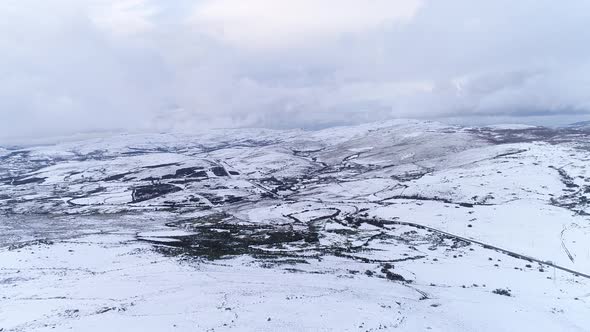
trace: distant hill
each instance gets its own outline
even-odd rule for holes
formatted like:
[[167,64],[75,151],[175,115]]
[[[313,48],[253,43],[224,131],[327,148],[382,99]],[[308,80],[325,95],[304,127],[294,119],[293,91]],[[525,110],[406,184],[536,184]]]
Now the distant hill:
[[568,127],[583,128],[590,128],[590,121],[583,121],[581,122],[576,122],[568,125]]

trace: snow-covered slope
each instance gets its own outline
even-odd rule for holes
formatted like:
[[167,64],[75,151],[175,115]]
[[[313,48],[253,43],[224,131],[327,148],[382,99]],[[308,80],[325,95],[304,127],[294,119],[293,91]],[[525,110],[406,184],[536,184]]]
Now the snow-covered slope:
[[521,126],[463,127],[409,120],[394,121],[313,131],[217,130],[197,135],[126,135],[28,148],[0,148],[0,331],[85,330],[163,331],[284,330],[441,330],[445,331],[586,330],[590,324],[590,206],[590,131],[572,127],[555,129]]

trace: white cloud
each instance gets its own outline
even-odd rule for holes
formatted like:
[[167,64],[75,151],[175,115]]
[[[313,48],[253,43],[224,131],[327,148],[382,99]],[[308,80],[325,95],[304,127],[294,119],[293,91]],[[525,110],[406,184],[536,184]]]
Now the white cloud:
[[148,32],[156,27],[153,21],[152,23],[152,18],[158,11],[156,6],[145,0],[120,0],[116,1],[108,0],[94,0],[94,2],[90,7],[90,18],[94,24],[107,31],[115,37],[127,37]]
[[553,0],[421,0],[46,0],[0,0],[0,143],[7,137],[56,135],[97,130],[183,130],[219,126],[266,126],[283,127],[324,125],[378,120],[388,117],[449,118],[491,122],[494,117],[519,117],[519,122],[563,122],[583,120],[590,115],[590,29],[586,29],[590,3],[585,0],[570,0],[567,5]]
[[422,4],[422,0],[261,0],[206,0],[196,6],[190,21],[211,36],[242,47],[255,48],[270,48],[299,46],[303,44],[320,42],[327,38],[332,38],[347,34],[353,34],[365,32],[386,24],[407,21],[413,17]]

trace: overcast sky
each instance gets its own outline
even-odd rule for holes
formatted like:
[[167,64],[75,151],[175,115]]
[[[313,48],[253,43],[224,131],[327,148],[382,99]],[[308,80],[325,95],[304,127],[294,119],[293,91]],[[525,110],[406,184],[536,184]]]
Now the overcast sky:
[[312,128],[401,117],[475,124],[499,122],[557,124],[590,119],[590,1],[578,0],[276,0],[4,0],[0,1],[0,140],[17,137],[39,137],[95,131],[189,131],[212,127],[256,126],[282,128],[301,127]]

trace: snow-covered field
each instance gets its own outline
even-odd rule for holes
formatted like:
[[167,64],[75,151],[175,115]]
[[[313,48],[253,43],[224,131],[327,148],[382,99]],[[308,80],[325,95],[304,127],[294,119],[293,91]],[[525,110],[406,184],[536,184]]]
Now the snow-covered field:
[[388,330],[419,331],[590,331],[590,132],[582,128],[551,129],[525,126],[462,127],[408,120],[313,131],[217,130],[195,135],[127,135],[45,146],[0,148],[0,331],[277,331],[369,331]]

